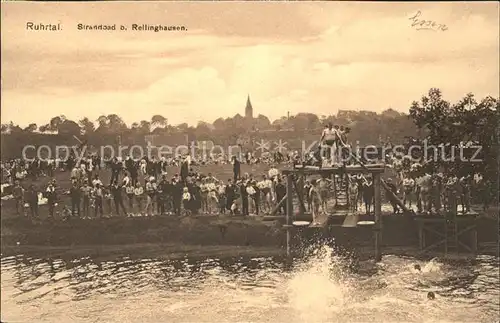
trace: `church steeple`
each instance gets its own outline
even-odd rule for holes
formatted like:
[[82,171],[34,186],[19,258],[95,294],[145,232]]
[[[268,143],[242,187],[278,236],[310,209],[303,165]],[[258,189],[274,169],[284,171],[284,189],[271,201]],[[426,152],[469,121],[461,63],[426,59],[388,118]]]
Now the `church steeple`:
[[249,95],[248,95],[246,104],[245,113],[245,117],[248,119],[253,119],[253,108],[250,99]]

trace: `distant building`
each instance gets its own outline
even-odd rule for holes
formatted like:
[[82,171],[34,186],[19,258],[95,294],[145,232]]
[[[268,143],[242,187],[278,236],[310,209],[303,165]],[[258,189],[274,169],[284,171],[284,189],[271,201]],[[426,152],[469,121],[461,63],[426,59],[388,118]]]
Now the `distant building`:
[[245,109],[245,118],[251,120],[253,119],[253,108],[250,99],[249,95],[248,94],[247,101]]

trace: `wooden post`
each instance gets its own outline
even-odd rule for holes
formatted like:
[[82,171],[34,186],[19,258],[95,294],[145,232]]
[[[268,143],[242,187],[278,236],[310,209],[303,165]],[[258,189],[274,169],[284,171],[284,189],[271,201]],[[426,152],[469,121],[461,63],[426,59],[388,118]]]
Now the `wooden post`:
[[474,227],[472,230],[472,249],[475,256],[477,254],[478,244],[478,237],[477,232],[476,219],[474,219],[475,223],[474,222]]
[[374,201],[375,224],[374,228],[375,232],[375,261],[381,261],[382,257],[381,248],[382,233],[381,212],[381,177],[380,173],[373,173],[374,185],[374,194],[375,192]]
[[346,202],[348,210],[352,209],[351,208],[350,203],[349,193],[350,179],[348,174],[346,172],[345,175],[345,186]]
[[286,232],[287,256],[290,257],[291,255],[290,245],[291,243],[291,233],[290,231],[291,227],[291,223],[293,215],[293,178],[292,174],[288,174],[287,177],[287,182],[286,193],[287,197],[286,202],[286,226],[287,224]]
[[446,216],[445,215],[444,222],[444,230],[445,240],[444,244],[445,248],[444,252],[445,254],[445,258],[448,254],[448,247],[449,237],[448,226],[448,222],[450,221],[448,217]]
[[419,243],[419,247],[421,251],[424,250],[425,247],[424,242],[424,230],[423,226],[425,224],[421,221],[418,221],[418,227]]
[[337,206],[338,202],[337,188],[336,181],[336,177],[334,172],[331,176],[331,178],[333,182],[333,190],[335,198],[335,206]]

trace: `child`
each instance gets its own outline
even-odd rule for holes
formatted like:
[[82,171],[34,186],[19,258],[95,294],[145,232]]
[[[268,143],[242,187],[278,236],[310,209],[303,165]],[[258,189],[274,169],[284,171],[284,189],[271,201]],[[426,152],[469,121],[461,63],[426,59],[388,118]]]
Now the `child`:
[[188,187],[184,187],[182,197],[183,207],[186,215],[190,215],[191,213],[191,207],[190,203],[191,199],[191,195],[189,192]]
[[63,222],[64,221],[66,221],[70,219],[72,215],[72,211],[68,206],[64,206],[62,212],[61,212]]
[[239,209],[238,204],[234,201],[231,206],[231,213],[236,216],[241,215],[241,213]]

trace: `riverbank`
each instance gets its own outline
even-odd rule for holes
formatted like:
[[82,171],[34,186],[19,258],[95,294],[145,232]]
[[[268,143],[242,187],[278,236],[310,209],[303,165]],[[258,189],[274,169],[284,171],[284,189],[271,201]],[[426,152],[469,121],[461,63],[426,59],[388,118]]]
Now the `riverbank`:
[[[160,216],[156,217],[117,217],[93,219],[72,218],[66,221],[52,220],[33,221],[24,217],[2,219],[1,242],[2,257],[23,254],[35,257],[77,257],[90,256],[98,258],[102,256],[112,257],[137,255],[178,259],[186,256],[195,257],[271,256],[285,255],[286,231],[280,221],[264,221],[259,217],[199,216],[185,217]],[[374,237],[372,227],[345,228],[333,225],[323,229],[294,228],[292,236],[292,249],[298,250],[325,237],[335,241],[335,245],[355,250],[364,258],[373,255]],[[413,216],[389,215],[383,217],[382,253],[387,254],[417,256],[419,243],[417,225]],[[486,253],[480,246],[490,244],[488,254],[497,254],[493,245],[498,243],[497,220],[486,217],[479,217],[476,221],[479,249],[477,254]],[[359,220],[373,220],[362,215]]]
[[[107,245],[67,246],[58,247],[21,245],[3,247],[1,257],[4,258],[21,256],[36,259],[60,259],[70,262],[75,259],[81,259],[88,258],[95,262],[115,261],[116,259],[125,258],[133,260],[150,259],[169,260],[174,261],[187,259],[194,260],[201,260],[209,258],[224,259],[272,257],[276,259],[286,259],[286,252],[285,248],[273,247],[231,246],[215,246],[168,244],[145,244]],[[446,261],[473,261],[470,255],[456,254],[450,254],[445,257],[439,252],[430,252],[422,255],[417,247],[386,247],[383,255],[405,257],[425,261],[436,258]],[[366,246],[356,248],[356,258],[361,261],[373,259],[373,247]]]
[[276,247],[258,247],[236,246],[205,246],[195,245],[143,243],[141,244],[113,245],[59,246],[59,247],[23,245],[15,246],[7,246],[2,248],[2,257],[7,257],[17,255],[23,255],[35,258],[41,258],[66,259],[70,260],[88,257],[96,261],[100,261],[113,260],[122,257],[128,257],[132,259],[138,259],[149,258],[171,260],[180,260],[188,257],[191,259],[203,259],[209,257],[219,258],[254,257],[278,257],[284,255],[284,249]]
[[54,220],[33,221],[26,217],[10,218],[2,220],[2,229],[1,234],[2,248],[11,246],[26,245],[55,247],[60,246],[115,245],[150,243],[166,244],[170,243],[190,245],[215,245],[252,246],[257,247],[270,246],[277,247],[284,246],[284,231],[278,223],[272,222],[265,222],[256,217],[193,216],[189,217],[157,216],[155,217],[119,217],[88,219],[72,218],[66,221]]

